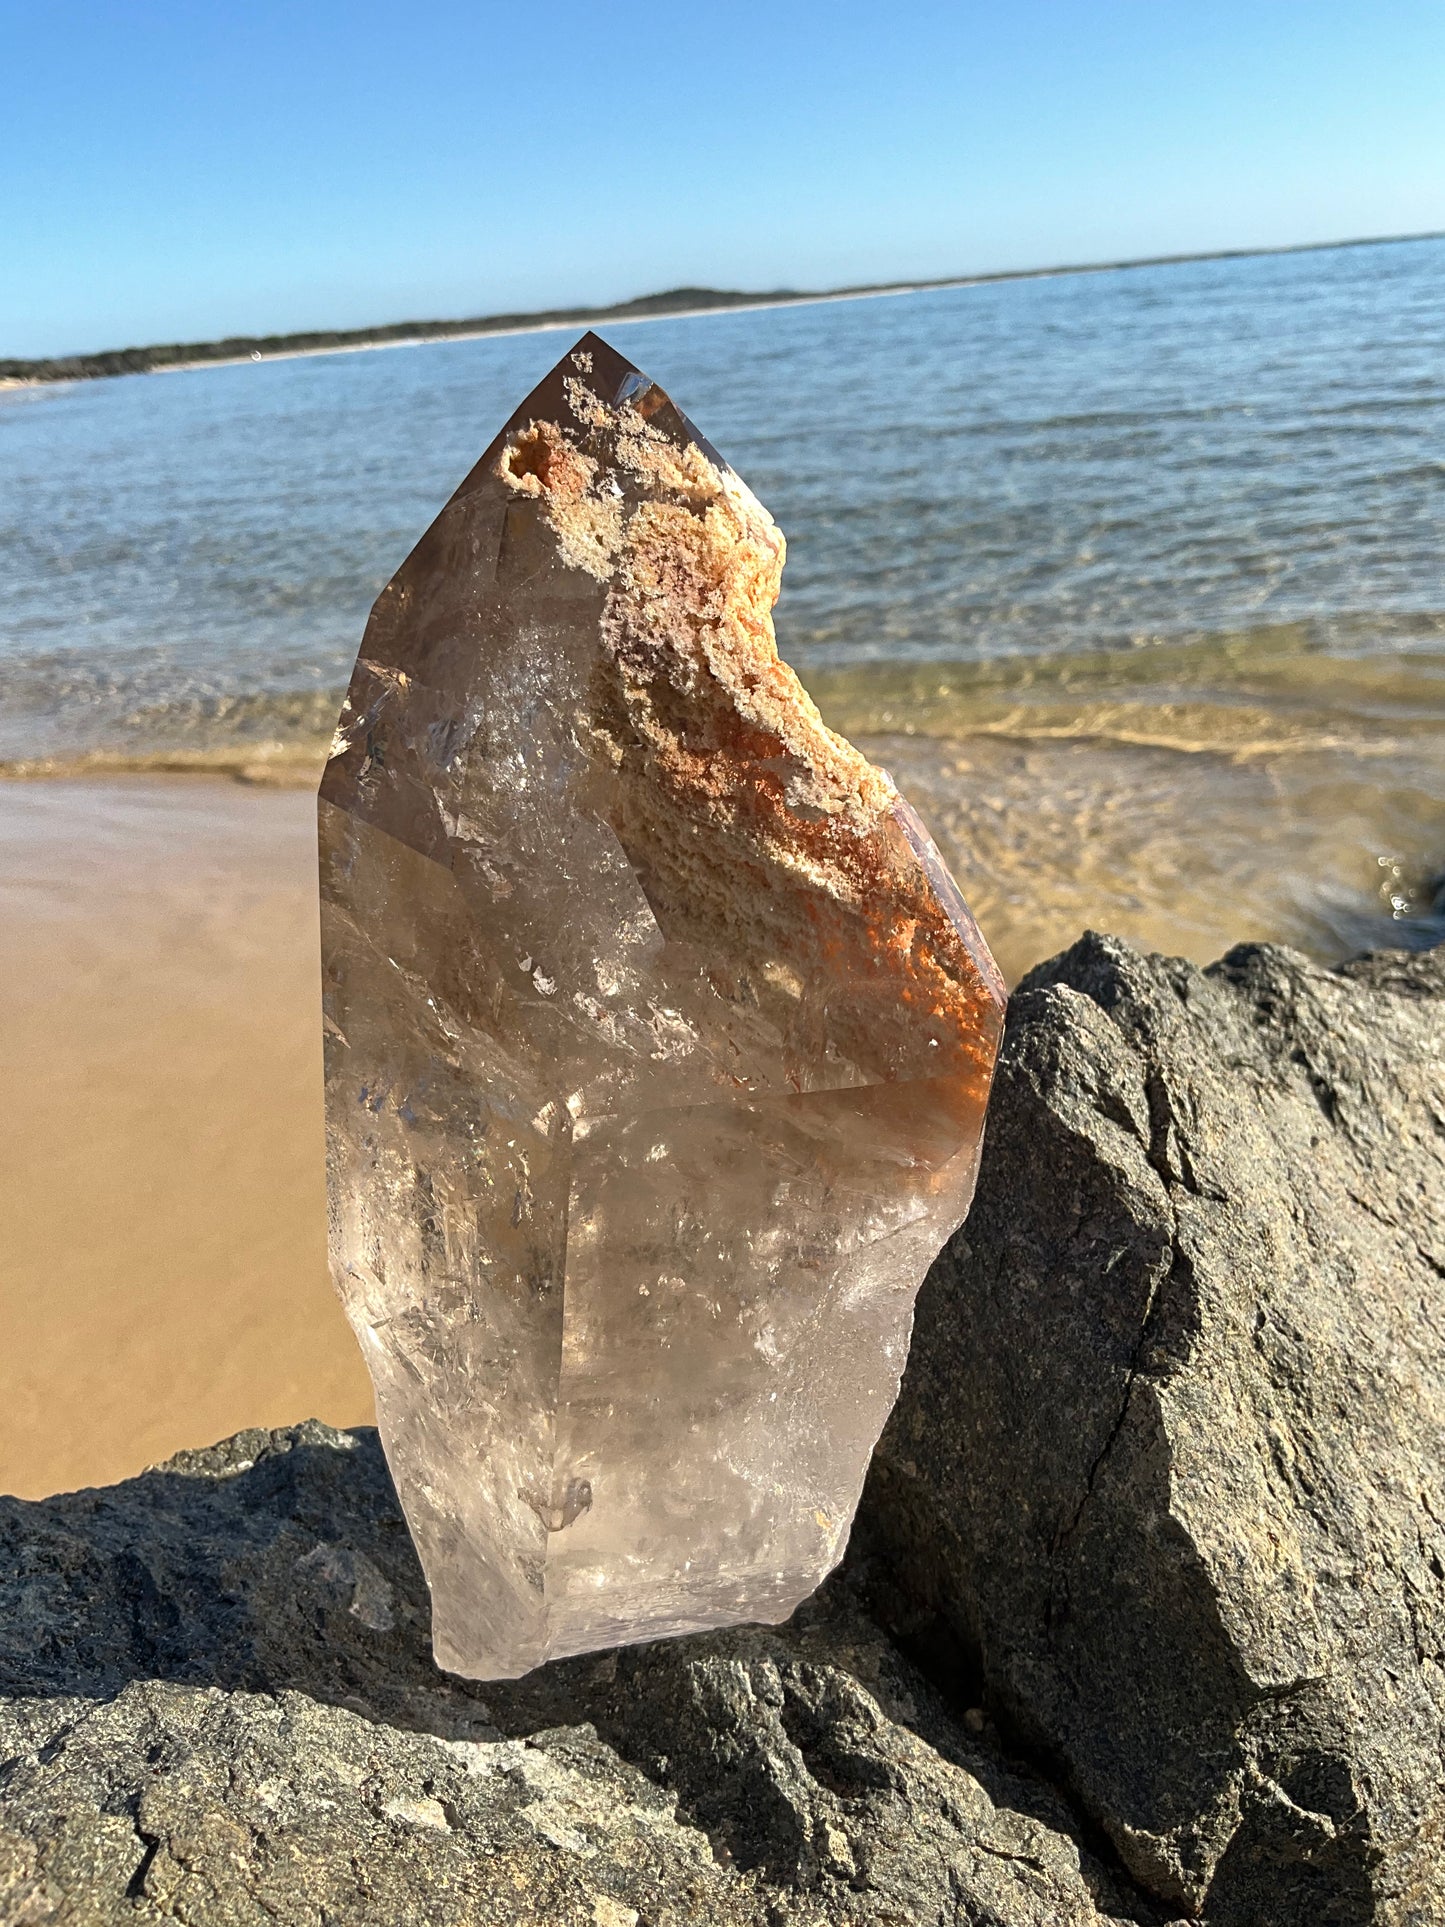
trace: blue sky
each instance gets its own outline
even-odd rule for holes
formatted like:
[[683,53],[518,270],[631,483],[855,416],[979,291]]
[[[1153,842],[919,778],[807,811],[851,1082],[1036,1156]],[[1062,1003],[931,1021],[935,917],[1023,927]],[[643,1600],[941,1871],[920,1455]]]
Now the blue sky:
[[136,343],[609,300],[685,283],[754,288],[825,285],[1445,228],[1445,6],[1434,0],[957,0],[952,4],[840,0],[593,0],[411,0],[210,0],[112,5],[0,0],[0,355],[46,354]]

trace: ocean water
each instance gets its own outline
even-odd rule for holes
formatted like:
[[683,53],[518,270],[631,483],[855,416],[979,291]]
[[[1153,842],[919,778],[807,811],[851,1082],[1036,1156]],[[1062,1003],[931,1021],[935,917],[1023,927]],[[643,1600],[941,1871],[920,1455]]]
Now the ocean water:
[[[614,343],[665,386],[768,504],[790,541],[778,639],[833,721],[886,762],[928,818],[1011,972],[1092,922],[1200,957],[1226,937],[1277,936],[1329,956],[1371,941],[1445,935],[1435,896],[1445,850],[1445,242],[1416,242],[1065,277],[617,326]],[[314,771],[373,597],[514,405],[569,344],[554,332],[0,392],[0,766],[12,773],[185,766],[297,781]]]

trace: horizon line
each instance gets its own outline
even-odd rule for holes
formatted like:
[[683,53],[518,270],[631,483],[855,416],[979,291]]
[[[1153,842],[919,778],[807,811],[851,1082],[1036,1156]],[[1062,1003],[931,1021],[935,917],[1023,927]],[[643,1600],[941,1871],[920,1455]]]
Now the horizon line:
[[155,344],[53,357],[0,359],[0,386],[10,387],[291,358],[382,347],[556,330],[573,325],[693,317],[719,312],[812,304],[1048,278],[1420,242],[1445,239],[1445,229],[1246,248],[1232,248],[884,282],[859,283],[826,290],[781,290],[746,292],[687,286],[601,306],[578,306],[446,320],[407,321],[336,330],[315,329],[260,336],[228,336],[209,341]]

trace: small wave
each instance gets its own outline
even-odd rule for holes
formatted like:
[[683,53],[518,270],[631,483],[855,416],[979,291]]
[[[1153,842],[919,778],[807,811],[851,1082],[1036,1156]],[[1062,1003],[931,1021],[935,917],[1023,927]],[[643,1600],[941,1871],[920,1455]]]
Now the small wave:
[[[1244,757],[1341,748],[1363,756],[1385,756],[1445,732],[1445,616],[1426,615],[1332,624],[1327,648],[1309,623],[1285,623],[1110,649],[964,660],[869,660],[801,665],[802,678],[830,724],[848,737],[1091,739],[1128,746]],[[189,691],[140,703],[119,690],[85,708],[76,703],[8,730],[0,752],[0,776],[15,779],[128,773],[213,775],[255,783],[304,784],[318,779],[341,700],[339,688],[312,687],[219,694]]]
[[345,684],[333,688],[269,689],[241,692],[186,694],[133,707],[125,718],[126,728],[135,734],[208,744],[254,742],[285,743],[329,738],[339,712]]
[[27,780],[119,774],[186,774],[219,776],[252,783],[298,785],[318,782],[342,697],[339,689],[278,690],[216,694],[181,693],[159,701],[127,701],[123,688],[86,703],[57,701],[50,715],[32,719],[30,727],[10,725],[0,756],[0,779]]
[[193,776],[219,778],[265,787],[310,788],[319,783],[330,737],[313,741],[219,746],[206,748],[137,750],[99,749],[32,758],[0,759],[0,781],[88,779],[110,776]]
[[1148,747],[1242,755],[1343,747],[1384,754],[1398,743],[1445,729],[1445,650],[1407,646],[1445,636],[1445,624],[1417,625],[1395,651],[1355,656],[1312,649],[1296,624],[1088,654],[1010,657],[984,662],[870,662],[805,670],[805,681],[828,722],[844,734],[959,737],[1096,738]]

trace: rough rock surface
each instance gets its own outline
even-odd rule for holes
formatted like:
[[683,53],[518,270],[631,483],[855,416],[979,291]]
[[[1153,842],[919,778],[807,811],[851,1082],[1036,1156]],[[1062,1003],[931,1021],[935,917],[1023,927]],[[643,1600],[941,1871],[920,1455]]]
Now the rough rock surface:
[[1123,1918],[1152,1920],[1080,1843],[1066,1808],[1035,1775],[1006,1764],[986,1729],[972,1733],[837,1590],[785,1630],[723,1633],[553,1665],[516,1684],[479,1688],[437,1672],[429,1658],[427,1594],[374,1433],[341,1434],[312,1423],[288,1432],[247,1434],[113,1488],[33,1504],[0,1500],[0,1915],[4,1923],[164,1922],[375,1927],[576,1923],[578,1927],[824,1927],[824,1923],[1098,1927]]
[[1242,946],[1206,972],[1092,936],[1028,977],[1013,998],[974,1213],[925,1286],[904,1394],[876,1455],[852,1556],[884,1618],[935,1671],[954,1664],[1013,1738],[1046,1759],[1149,1890],[1223,1927],[1445,1921],[1445,1030],[1445,953],[1384,953],[1329,971],[1278,948]]

